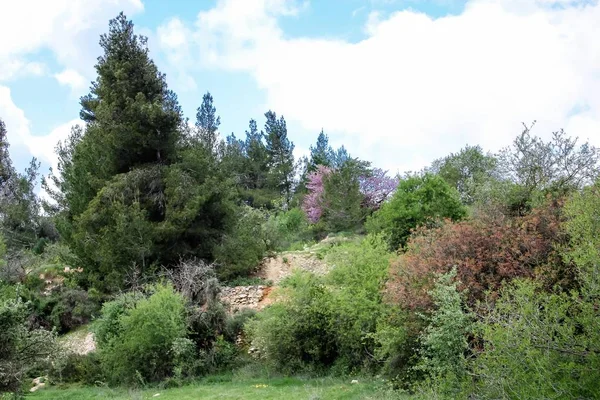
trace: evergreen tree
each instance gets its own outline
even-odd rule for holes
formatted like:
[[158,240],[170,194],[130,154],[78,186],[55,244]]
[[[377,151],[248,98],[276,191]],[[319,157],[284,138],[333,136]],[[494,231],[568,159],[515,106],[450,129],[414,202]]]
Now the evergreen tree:
[[287,128],[285,120],[283,116],[278,120],[276,114],[269,110],[265,115],[267,119],[265,126],[267,159],[269,168],[268,184],[273,189],[277,190],[280,195],[282,195],[287,203],[290,201],[292,192],[294,172],[294,155],[293,157],[294,144],[290,142],[287,136]]
[[330,167],[332,166],[333,156],[334,151],[329,144],[329,139],[327,135],[322,130],[318,136],[317,141],[315,147],[310,146],[310,159],[308,168],[308,172],[313,172],[319,164],[320,165]]
[[252,118],[249,123],[249,130],[246,131],[245,148],[246,161],[242,197],[248,204],[254,207],[270,207],[272,202],[276,197],[275,191],[270,190],[267,183],[269,171],[267,150],[263,140],[265,136],[263,132],[258,130],[256,121]]
[[0,118],[0,190],[4,191],[4,189],[9,183],[11,178],[15,172],[13,167],[8,148],[9,148],[9,144],[7,138],[7,133],[6,128],[4,122]]
[[186,134],[176,95],[168,89],[165,79],[149,56],[145,38],[135,35],[132,23],[122,14],[110,21],[108,34],[102,35],[100,43],[104,51],[96,66],[98,78],[92,85],[90,94],[82,98],[81,118],[88,123],[84,132],[75,128],[69,139],[58,147],[60,175],[54,179],[60,192],[56,197],[61,200],[59,226],[72,248],[87,265],[85,271],[89,284],[107,292],[123,287],[126,271],[135,268],[143,274],[160,265],[173,265],[182,257],[196,257],[211,260],[213,250],[220,242],[223,234],[229,225],[228,218],[232,213],[230,184],[219,168],[217,159],[199,138]]
[[24,174],[17,173],[13,167],[8,148],[7,133],[4,122],[0,119],[0,231],[3,236],[7,246],[10,250],[14,249],[29,248],[35,244],[39,231],[39,202],[34,190],[38,177],[39,163],[34,157]]
[[148,54],[147,39],[134,34],[133,24],[123,13],[109,22],[109,33],[101,35],[100,44],[105,54],[98,58],[96,69],[99,78],[91,86],[91,93],[81,98],[81,118],[88,123],[86,136],[94,137],[88,140],[102,144],[95,149],[97,163],[106,165],[102,172],[109,178],[115,174],[127,172],[138,166],[154,163],[169,164],[174,161],[176,144],[179,138],[179,127],[182,122],[181,110],[175,94],[167,88],[164,74],[160,73]]
[[213,104],[213,97],[208,91],[203,97],[202,105],[197,109],[196,120],[195,124],[202,143],[203,143],[210,149],[214,150],[217,144],[217,132],[220,125],[220,117],[216,115],[216,109]]

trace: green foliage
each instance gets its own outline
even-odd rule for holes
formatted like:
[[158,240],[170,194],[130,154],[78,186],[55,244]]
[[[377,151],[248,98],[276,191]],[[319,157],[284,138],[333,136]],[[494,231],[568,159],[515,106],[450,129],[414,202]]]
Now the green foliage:
[[300,208],[293,208],[287,211],[277,212],[270,215],[268,220],[265,224],[265,228],[268,239],[268,246],[269,250],[281,251],[288,250],[293,246],[301,245],[311,240],[313,236],[312,232],[305,214]]
[[58,329],[59,333],[63,333],[88,323],[99,310],[99,304],[88,296],[88,292],[78,289],[64,289],[58,294],[56,303],[52,308],[49,318],[52,326]]
[[247,324],[247,330],[252,342],[252,346],[258,348],[261,356],[267,364],[278,370],[293,371],[308,367],[321,368],[332,365],[337,357],[337,347],[335,341],[335,335],[330,323],[335,317],[330,308],[331,301],[331,295],[319,277],[307,273],[297,273],[288,279],[285,286],[279,290],[280,299],[262,312]]
[[551,140],[545,142],[542,138],[530,134],[535,122],[530,126],[524,125],[524,130],[513,142],[512,146],[504,149],[498,155],[500,171],[505,178],[521,186],[529,193],[537,190],[546,193],[556,193],[563,194],[575,189],[580,189],[594,181],[600,173],[600,149],[591,146],[588,142],[578,145],[578,138],[571,138],[562,130],[553,133]]
[[338,372],[347,372],[354,369],[373,366],[369,356],[374,352],[375,343],[371,336],[375,331],[378,319],[385,310],[381,297],[381,290],[386,277],[389,258],[386,245],[380,238],[371,237],[358,244],[348,243],[332,249],[328,255],[328,261],[336,266],[328,277],[318,277],[309,273],[298,273],[287,280],[276,296],[279,300],[259,314],[247,324],[252,343],[269,365],[290,371],[307,368],[317,370],[334,366]]
[[102,365],[109,382],[117,383],[140,383],[139,379],[145,381],[157,381],[166,377],[172,372],[173,362],[171,351],[174,340],[185,336],[186,330],[184,313],[185,311],[183,298],[169,286],[158,285],[152,288],[153,293],[149,297],[141,299],[129,294],[114,302],[107,303],[103,306],[101,318],[97,321],[96,332]]
[[361,227],[367,215],[367,210],[362,207],[364,196],[360,191],[360,187],[359,178],[365,174],[368,163],[363,162],[356,159],[349,159],[335,171],[329,174],[323,178],[324,188],[322,203],[324,205],[322,219],[325,225],[325,229],[329,232],[351,231]]
[[600,222],[598,218],[600,214],[600,180],[595,185],[585,188],[583,192],[574,193],[565,205],[565,213],[567,217],[565,227],[570,237],[570,247],[565,254],[565,258],[568,262],[572,262],[577,266],[579,279],[582,293],[589,298],[596,299],[600,298]]
[[55,361],[52,368],[49,373],[50,380],[55,383],[81,383],[92,386],[104,381],[104,376],[101,365],[99,356],[95,351],[84,355],[73,353],[68,353],[64,354]]
[[6,392],[19,393],[23,382],[29,371],[35,369],[43,371],[49,368],[47,364],[55,354],[57,350],[55,333],[40,329],[29,330],[26,323],[28,312],[28,306],[18,299],[3,300],[0,304],[0,350],[0,392]]
[[497,161],[495,157],[489,154],[484,154],[483,149],[479,146],[470,146],[468,145],[457,153],[453,153],[441,159],[435,160],[432,164],[431,171],[441,176],[451,186],[457,189],[460,195],[461,201],[465,204],[471,204],[473,203],[480,188],[495,177],[496,173]]
[[466,208],[461,204],[457,190],[450,187],[446,181],[437,175],[426,174],[422,176],[412,176],[401,180],[392,199],[386,203],[374,214],[368,220],[366,226],[368,232],[383,232],[386,236],[391,249],[396,249],[400,246],[404,246],[413,229],[440,218],[449,218],[457,221],[466,215]]
[[554,294],[541,291],[537,283],[526,281],[518,281],[505,287],[498,302],[487,304],[481,321],[476,324],[476,333],[482,340],[483,350],[473,362],[473,371],[477,377],[475,393],[482,398],[595,398],[597,394],[597,384],[600,377],[600,321],[597,304],[583,300],[577,293],[566,293]]
[[276,115],[272,110],[264,114],[267,120],[265,124],[265,134],[266,142],[265,146],[267,158],[267,164],[269,168],[269,173],[267,177],[267,182],[269,187],[277,191],[285,200],[287,204],[291,199],[295,168],[293,151],[294,149],[294,144],[288,140],[286,122],[282,115],[278,120]]
[[222,243],[216,250],[217,263],[221,264],[218,270],[219,278],[223,280],[230,280],[240,276],[245,276],[255,269],[264,256],[267,250],[267,238],[265,229],[263,227],[267,219],[266,213],[258,209],[254,209],[248,206],[244,206],[239,209],[235,225],[231,233],[226,235]]
[[233,343],[235,342],[239,335],[243,333],[245,324],[256,316],[257,313],[254,309],[244,308],[227,318],[225,327],[224,332],[224,338]]
[[431,293],[436,309],[426,318],[428,325],[420,336],[420,359],[415,369],[422,371],[435,382],[444,382],[448,391],[452,385],[455,393],[467,374],[467,361],[466,356],[469,347],[467,336],[471,333],[474,316],[464,310],[463,300],[457,289],[458,282],[453,282],[456,276],[456,268],[447,273],[439,276],[435,286]]

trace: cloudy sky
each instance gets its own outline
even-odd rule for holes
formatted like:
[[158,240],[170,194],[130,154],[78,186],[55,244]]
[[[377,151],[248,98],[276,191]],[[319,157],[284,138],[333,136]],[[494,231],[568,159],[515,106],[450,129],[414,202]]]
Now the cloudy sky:
[[520,131],[522,122],[538,121],[534,133],[544,137],[561,128],[600,147],[600,6],[597,1],[553,0],[171,0],[21,0],[0,2],[0,116],[7,125],[13,160],[22,169],[33,155],[42,161],[44,173],[55,160],[53,148],[79,120],[79,97],[87,93],[90,81],[95,80],[94,61],[100,53],[98,38],[107,28],[109,19],[124,11],[134,22],[139,33],[148,36],[152,56],[166,76],[170,87],[177,92],[185,113],[192,119],[205,91],[211,92],[222,121],[221,133],[242,135],[250,117],[263,124],[265,111],[272,109],[285,117],[298,154],[303,154],[323,128],[335,146],[345,144],[350,153],[395,172],[420,169],[432,160],[469,144],[480,144],[491,152],[507,145]]

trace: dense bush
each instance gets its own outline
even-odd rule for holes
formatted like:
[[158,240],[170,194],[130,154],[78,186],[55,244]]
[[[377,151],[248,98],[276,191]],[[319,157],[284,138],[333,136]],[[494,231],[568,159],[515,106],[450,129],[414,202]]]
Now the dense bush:
[[320,369],[335,366],[336,371],[342,372],[365,367],[370,368],[375,361],[372,357],[376,343],[372,336],[376,329],[378,319],[384,314],[384,307],[381,300],[381,291],[387,272],[389,257],[385,243],[380,238],[371,237],[358,244],[352,243],[341,244],[330,251],[327,258],[335,267],[328,277],[320,277],[307,273],[299,273],[291,277],[278,292],[278,300],[248,323],[248,330],[253,346],[259,349],[261,356],[271,365],[291,371],[303,368]]
[[48,363],[58,350],[55,338],[55,333],[41,329],[30,330],[27,326],[26,322],[29,311],[27,305],[18,299],[2,300],[0,304],[0,392],[21,392],[21,386],[29,371],[36,369],[43,372],[49,368]]
[[102,309],[102,314],[97,323],[96,332],[102,365],[108,380],[114,383],[137,383],[160,380],[171,374],[173,366],[173,356],[170,350],[175,340],[184,337],[186,332],[184,300],[181,296],[173,291],[171,286],[156,285],[152,289],[152,294],[144,298],[129,295],[114,302],[106,303]]
[[547,293],[536,283],[528,281],[516,281],[503,289],[497,301],[486,303],[487,311],[476,325],[476,334],[481,338],[483,347],[473,363],[473,371],[477,378],[475,391],[479,397],[492,399],[503,398],[597,398],[600,373],[600,322],[597,305],[582,298],[576,293]]
[[104,381],[104,375],[99,357],[97,353],[93,352],[83,355],[69,352],[61,355],[53,364],[52,368],[49,373],[49,377],[52,382],[59,383],[82,383],[88,385],[94,385]]
[[600,213],[600,179],[596,184],[587,188],[582,193],[574,193],[565,206],[565,212],[567,219],[565,223],[565,228],[570,238],[568,250],[564,253],[566,261],[574,263],[577,269],[577,278],[581,287],[582,294],[589,298],[597,300],[600,296],[600,221],[598,217]]
[[304,212],[298,208],[293,208],[287,211],[275,213],[271,215],[265,225],[266,232],[268,240],[268,249],[278,251],[288,250],[292,245],[299,245],[311,241],[313,237],[308,221]]
[[321,279],[308,273],[298,273],[288,279],[284,286],[278,290],[278,300],[247,324],[247,330],[252,342],[252,346],[259,349],[261,358],[273,368],[290,372],[309,367],[323,368],[333,364],[337,356],[337,347],[335,341],[335,334],[329,322],[334,318],[330,306],[331,294],[327,289]]
[[264,226],[267,219],[266,213],[260,210],[252,208],[248,206],[244,206],[239,211],[236,220],[235,226],[232,232],[224,237],[222,244],[216,250],[216,259],[220,266],[218,270],[219,279],[228,280],[233,279],[239,276],[245,276],[255,269],[264,256],[267,250],[267,238]]
[[530,277],[542,274],[549,287],[561,282],[566,288],[574,282],[567,266],[561,263],[560,256],[555,250],[555,246],[564,241],[564,236],[560,228],[561,216],[559,203],[552,202],[524,217],[511,218],[499,215],[467,220],[457,223],[447,222],[440,227],[429,229],[421,228],[410,240],[406,250],[393,264],[391,270],[391,278],[387,286],[387,292],[391,301],[409,309],[423,310],[431,307],[431,300],[426,292],[432,288],[435,274],[447,273],[456,265],[458,278],[462,283],[459,289],[468,288],[468,304],[473,306],[477,300],[483,299],[486,290],[497,291],[503,281],[519,277]]
[[426,318],[428,324],[420,336],[419,363],[415,366],[416,370],[424,372],[427,378],[425,386],[429,386],[432,380],[437,384],[444,383],[444,387],[439,387],[440,391],[444,391],[448,395],[455,395],[460,390],[461,384],[467,376],[467,355],[469,348],[467,337],[472,331],[472,324],[474,316],[465,311],[462,296],[457,290],[457,282],[452,282],[456,276],[456,269],[438,277],[434,289],[430,292],[436,309]]
[[453,220],[461,220],[466,214],[466,210],[460,201],[458,192],[453,188],[442,178],[436,175],[426,174],[422,176],[412,176],[401,180],[391,200],[385,204],[367,220],[366,227],[368,232],[373,233],[383,232],[386,236],[391,250],[405,245],[413,229],[438,219],[447,218]]

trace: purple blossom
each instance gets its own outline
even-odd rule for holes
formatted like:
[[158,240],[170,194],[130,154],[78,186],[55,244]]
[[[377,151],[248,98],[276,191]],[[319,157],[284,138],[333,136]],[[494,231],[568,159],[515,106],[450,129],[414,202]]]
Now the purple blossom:
[[387,171],[375,167],[368,176],[363,176],[359,178],[359,184],[360,190],[364,197],[363,204],[367,207],[377,210],[384,201],[388,199],[395,190],[398,184],[398,179],[387,176]]
[[[359,177],[359,189],[364,197],[361,206],[375,210],[379,208],[383,202],[389,198],[396,188],[398,183],[397,179],[387,176],[387,171],[376,168],[371,171],[369,175]],[[327,166],[318,166],[317,170],[308,175],[306,185],[308,192],[304,198],[302,208],[311,223],[317,223],[320,219],[326,206],[323,202],[324,198],[325,183],[324,181],[327,176],[335,171]]]
[[311,223],[317,223],[323,214],[323,207],[322,205],[324,189],[324,178],[332,172],[332,169],[328,167],[320,165],[317,170],[309,174],[307,178],[308,180],[306,186],[308,190],[308,194],[305,197],[302,206],[303,211],[306,213],[307,217]]

